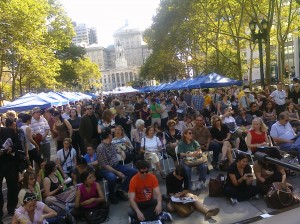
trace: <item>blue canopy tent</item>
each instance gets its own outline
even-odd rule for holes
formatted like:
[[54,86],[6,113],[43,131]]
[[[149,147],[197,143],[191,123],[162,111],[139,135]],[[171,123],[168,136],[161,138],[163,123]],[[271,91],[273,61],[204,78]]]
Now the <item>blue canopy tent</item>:
[[215,73],[212,73],[207,75],[197,77],[197,80],[194,81],[188,85],[189,90],[190,89],[203,88],[209,88],[224,87],[234,85],[242,86],[242,81],[240,81],[225,77]]
[[162,88],[161,91],[163,91],[174,90],[176,87],[178,83],[180,83],[181,80],[177,80],[168,85]]
[[30,110],[37,106],[41,108],[41,109],[45,109],[52,106],[51,102],[49,102],[36,95],[28,96],[22,97],[12,102],[5,106],[0,108],[0,113],[4,113],[8,111],[6,110],[13,110],[17,112],[25,111]]
[[156,93],[157,92],[162,91],[162,89],[166,86],[170,84],[168,83],[165,83],[161,84],[155,88]]
[[62,96],[58,93],[54,92],[50,91],[52,92],[48,92],[47,95],[52,98],[56,99],[60,101],[62,105],[65,105],[69,103],[69,101],[66,97]]
[[49,102],[54,106],[61,106],[62,104],[59,100],[47,95],[46,93],[42,92],[43,93],[39,93],[37,96],[46,101]]
[[196,80],[197,80],[197,76],[196,78],[192,78],[186,79],[184,83],[181,84],[178,88],[178,90],[181,90],[188,89],[188,86]]

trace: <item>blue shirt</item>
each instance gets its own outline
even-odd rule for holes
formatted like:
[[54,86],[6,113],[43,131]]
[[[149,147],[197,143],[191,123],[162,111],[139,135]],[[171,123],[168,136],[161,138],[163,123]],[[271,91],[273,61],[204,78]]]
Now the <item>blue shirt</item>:
[[270,133],[271,137],[279,138],[287,140],[289,140],[293,139],[296,135],[292,127],[289,122],[287,124],[283,125],[280,124],[278,120],[276,123],[272,125]]
[[87,154],[84,155],[84,158],[88,164],[93,162],[97,160],[96,152],[95,152],[92,158]]

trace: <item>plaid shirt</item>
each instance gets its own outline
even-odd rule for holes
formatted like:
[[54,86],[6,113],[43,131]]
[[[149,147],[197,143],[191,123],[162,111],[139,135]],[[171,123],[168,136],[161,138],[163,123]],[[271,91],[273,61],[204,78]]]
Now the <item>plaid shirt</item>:
[[33,118],[32,118],[30,126],[32,133],[33,134],[35,134],[39,133],[44,136],[46,132],[50,130],[50,127],[46,119],[45,118],[41,116],[39,120],[37,120]]
[[192,98],[192,102],[196,110],[201,111],[203,108],[204,102],[204,98],[202,96],[198,95],[194,95]]
[[111,143],[110,144],[102,143],[97,147],[96,153],[97,159],[99,163],[99,168],[101,168],[105,165],[115,166],[116,165],[119,163],[117,156],[117,151],[115,145]]

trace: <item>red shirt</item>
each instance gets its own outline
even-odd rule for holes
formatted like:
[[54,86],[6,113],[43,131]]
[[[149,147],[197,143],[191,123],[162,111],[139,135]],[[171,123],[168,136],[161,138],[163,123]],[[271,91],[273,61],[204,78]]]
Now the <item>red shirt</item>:
[[[267,142],[266,135],[266,134],[267,133],[263,132],[260,134],[256,133],[255,130],[251,130],[249,131],[250,133],[252,138],[251,139],[251,144],[259,144],[265,142]],[[256,150],[256,147],[252,147],[251,150],[253,152],[257,151]]]
[[139,173],[132,177],[132,178],[130,182],[129,189],[129,193],[135,193],[135,201],[138,202],[142,202],[147,201],[153,198],[153,189],[159,186],[158,183],[158,181],[155,175],[151,174],[147,174],[146,178],[141,180],[140,175]]

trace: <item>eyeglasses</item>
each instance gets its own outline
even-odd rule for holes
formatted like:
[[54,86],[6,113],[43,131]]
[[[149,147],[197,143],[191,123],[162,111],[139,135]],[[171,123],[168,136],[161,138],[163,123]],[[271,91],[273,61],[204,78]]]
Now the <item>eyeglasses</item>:
[[36,196],[30,196],[32,197],[28,197],[23,200],[23,202],[29,202],[27,201],[37,200]]
[[146,174],[150,171],[148,169],[143,171],[140,170],[139,172],[142,174]]
[[92,110],[94,108],[85,108],[88,110]]
[[64,142],[64,144],[71,144],[68,142]]

